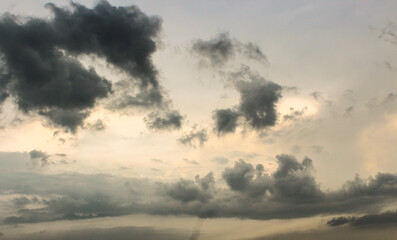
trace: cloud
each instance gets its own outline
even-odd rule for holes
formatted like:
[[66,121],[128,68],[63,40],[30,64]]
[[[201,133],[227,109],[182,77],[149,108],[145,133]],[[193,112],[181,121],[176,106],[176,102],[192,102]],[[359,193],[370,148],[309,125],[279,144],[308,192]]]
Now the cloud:
[[87,126],[90,130],[95,131],[102,131],[106,129],[106,125],[105,122],[100,119],[98,119],[93,123],[91,123],[87,124]]
[[283,116],[283,119],[286,120],[294,120],[299,118],[304,115],[305,111],[306,109],[307,111],[307,107],[306,107],[301,110],[295,110],[294,108],[290,108],[290,114],[287,114]]
[[262,78],[258,76],[254,76],[249,74],[251,81],[240,81],[236,82],[236,87],[240,94],[240,103],[238,107],[241,113],[245,118],[249,125],[255,129],[261,129],[269,126],[273,126],[276,122],[277,118],[276,108],[276,104],[281,96],[281,86],[273,82],[267,81]]
[[193,130],[188,133],[184,134],[181,138],[178,139],[178,143],[179,142],[182,144],[194,147],[198,146],[196,145],[202,146],[207,140],[208,142],[208,137],[206,129],[202,128],[204,129],[198,130]]
[[168,111],[161,113],[157,112],[153,112],[148,115],[148,116],[144,118],[144,120],[148,128],[154,130],[165,130],[176,129],[180,129],[182,125],[182,121],[184,117],[177,111]]
[[229,160],[227,158],[223,157],[216,157],[212,159],[211,158],[211,162],[212,162],[222,165],[229,163]]
[[328,225],[333,227],[348,224],[351,226],[363,226],[380,225],[384,225],[397,224],[397,211],[388,211],[378,214],[371,214],[365,215],[358,217],[340,217],[334,218],[328,221],[327,224]]
[[228,33],[221,33],[214,38],[210,40],[205,41],[201,39],[194,41],[192,48],[193,52],[194,52],[209,60],[211,64],[216,65],[223,65],[227,61],[228,61],[230,57],[234,55],[235,50],[231,39]]
[[130,211],[128,206],[125,207],[114,202],[113,202],[108,195],[94,194],[95,195],[82,197],[77,199],[72,196],[67,196],[55,198],[48,200],[44,200],[41,202],[46,207],[42,208],[30,209],[25,208],[18,210],[19,216],[11,216],[4,219],[4,224],[31,223],[62,220],[75,220],[93,218],[97,217],[116,216],[124,215],[123,212]]
[[214,111],[213,119],[215,120],[215,129],[214,129],[218,134],[219,135],[234,132],[236,128],[238,125],[238,118],[240,114],[236,112],[231,109],[218,109]]
[[195,160],[190,160],[186,158],[183,159],[186,163],[194,165],[200,165],[198,164],[200,163]]
[[[314,169],[312,160],[308,158],[298,161],[294,156],[282,154],[276,156],[278,167],[274,172],[268,172],[261,163],[254,165],[243,160],[236,161],[233,166],[225,168],[218,181],[212,172],[203,177],[196,177],[158,182],[152,179],[139,179],[101,174],[53,174],[15,170],[2,172],[0,179],[2,186],[0,194],[10,196],[10,205],[16,207],[5,213],[1,212],[3,224],[29,223],[62,220],[71,220],[141,213],[153,215],[187,215],[208,218],[220,217],[227,218],[272,219],[287,219],[340,214],[375,214],[397,198],[397,174],[381,173],[367,179],[362,179],[357,176],[352,180],[346,182],[340,189],[323,191],[313,174]],[[38,202],[31,204],[23,196],[32,202],[35,197]],[[21,198],[16,205],[16,197]]]
[[[116,7],[111,5],[106,1],[100,1],[95,7],[91,9],[74,2],[70,3],[70,8],[61,8],[51,3],[46,5],[55,16],[50,19],[28,18],[23,21],[18,17],[7,13],[0,19],[0,90],[0,103],[10,96],[15,99],[19,109],[26,113],[31,112],[37,113],[45,117],[53,125],[62,127],[74,133],[81,126],[89,115],[91,110],[99,100],[112,96],[112,108],[123,108],[132,105],[138,105],[146,107],[154,107],[164,104],[163,92],[157,77],[158,73],[152,62],[151,57],[156,50],[156,40],[161,29],[161,18],[148,16],[134,6],[124,7]],[[106,79],[99,76],[93,68],[86,69],[77,59],[82,54],[88,55],[92,54],[105,60],[128,75],[128,88],[121,91],[117,87],[123,83],[115,84],[116,88],[112,91],[112,84]]]
[[199,39],[194,41],[192,47],[192,52],[201,58],[201,62],[209,66],[214,66],[218,67],[223,65],[233,58],[236,54],[240,54],[246,57],[246,58],[255,60],[262,63],[267,63],[267,59],[259,47],[253,43],[249,43],[245,44],[234,38],[230,37],[229,33],[223,32],[209,40],[205,40]]
[[351,107],[346,108],[344,113],[343,116],[346,117],[351,117],[355,109],[355,107],[353,106],[349,106]]
[[42,167],[48,164],[48,158],[51,156],[46,153],[41,151],[35,150],[33,150],[29,152],[29,155],[32,162],[33,166],[36,166],[35,167],[40,165]]
[[213,173],[208,173],[205,177],[201,178],[197,175],[195,178],[195,181],[182,179],[176,183],[165,186],[165,191],[168,196],[172,198],[180,201],[184,203],[188,202],[195,201],[205,202],[212,198],[211,192],[213,187],[214,182],[214,178]]
[[68,164],[68,163],[64,158],[68,155],[60,153],[59,153],[51,155],[45,152],[37,150],[33,150],[29,152],[30,160],[33,167],[44,167],[51,164],[60,164],[58,163],[64,164]]
[[234,107],[235,110],[227,109],[215,110],[213,117],[215,121],[215,131],[219,132],[217,134],[234,132],[237,126],[239,117],[243,118],[246,123],[252,128],[259,131],[268,127],[275,125],[277,120],[277,112],[276,105],[281,97],[282,86],[267,80],[258,74],[254,73],[249,67],[243,66],[239,71],[225,74],[227,83],[233,85],[240,95],[240,104]]

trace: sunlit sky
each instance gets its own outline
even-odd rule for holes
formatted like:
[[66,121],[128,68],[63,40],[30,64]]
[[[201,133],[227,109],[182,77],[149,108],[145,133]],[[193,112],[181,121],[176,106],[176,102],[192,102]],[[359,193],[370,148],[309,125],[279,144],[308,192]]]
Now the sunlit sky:
[[0,187],[0,239],[93,239],[270,239],[341,239],[345,235],[352,239],[370,239],[383,233],[382,239],[392,239],[397,217],[395,208],[397,192],[397,30],[396,17],[397,1],[101,1],[44,1],[1,0],[0,5]]

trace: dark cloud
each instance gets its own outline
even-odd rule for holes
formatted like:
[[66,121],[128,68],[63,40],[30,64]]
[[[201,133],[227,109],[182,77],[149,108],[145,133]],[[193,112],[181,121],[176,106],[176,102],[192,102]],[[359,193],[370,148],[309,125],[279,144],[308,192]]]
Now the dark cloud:
[[[106,1],[100,1],[95,7],[91,9],[74,2],[70,3],[70,8],[61,8],[51,3],[46,5],[52,12],[54,17],[49,20],[31,18],[21,21],[18,17],[8,14],[4,15],[0,21],[0,55],[1,59],[0,88],[0,102],[9,96],[14,98],[20,110],[26,112],[35,112],[47,118],[52,124],[66,128],[72,132],[76,131],[77,127],[82,126],[90,111],[100,99],[107,98],[112,93],[114,100],[112,106],[116,108],[123,108],[130,105],[149,106],[157,106],[163,104],[163,94],[157,78],[157,71],[152,63],[151,56],[156,50],[156,39],[161,29],[161,19],[157,17],[151,17],[146,15],[135,6],[125,7],[116,7],[111,5]],[[93,68],[86,69],[76,58],[83,54],[92,54],[105,60],[128,75],[129,88],[120,92],[111,90],[111,83],[97,74]]]
[[264,169],[263,165],[259,164],[254,168],[253,165],[249,164],[242,160],[235,162],[234,168],[226,168],[222,174],[223,179],[225,180],[227,184],[232,190],[240,192],[248,193],[249,196],[257,197],[262,196],[265,192],[269,190],[269,181],[267,181],[268,176],[263,174]]
[[201,146],[207,141],[208,141],[208,137],[206,129],[202,129],[200,130],[193,130],[188,133],[185,134],[180,138],[177,140],[182,144],[187,145],[195,147],[198,145]]
[[234,51],[235,51],[233,43],[228,33],[221,33],[213,39],[205,41],[201,39],[194,41],[192,48],[193,52],[194,52],[209,60],[212,65],[222,65],[229,60],[229,58],[235,54]]
[[34,167],[39,166],[43,167],[44,166],[48,164],[48,160],[50,156],[46,153],[41,151],[35,150],[33,150],[29,152],[29,154],[30,158]]
[[188,202],[195,201],[205,202],[212,198],[212,193],[211,193],[213,186],[214,182],[214,178],[213,173],[208,173],[205,177],[201,178],[197,175],[195,181],[182,179],[178,182],[173,184],[167,185],[165,191],[168,196],[172,198],[180,201],[184,203]]
[[266,57],[258,46],[252,43],[248,43],[246,44],[242,43],[236,39],[230,37],[229,33],[225,32],[219,34],[213,38],[209,40],[205,40],[199,39],[194,41],[192,47],[192,51],[203,59],[200,59],[210,66],[222,66],[234,57],[237,53],[242,55],[250,59],[252,59],[262,63],[267,63],[267,59]]
[[69,162],[65,160],[66,154],[59,153],[55,154],[52,155],[42,151],[37,150],[33,150],[29,152],[29,153],[31,165],[34,167],[44,167],[48,165],[55,164],[68,164]]
[[40,204],[44,204],[44,208],[29,209],[25,208],[18,211],[19,216],[11,216],[4,219],[4,224],[30,223],[63,220],[73,220],[86,219],[98,217],[115,216],[126,215],[122,212],[131,212],[128,205],[125,207],[114,202],[109,196],[100,194],[95,194],[93,195],[76,199],[74,196],[68,196],[60,197],[49,200],[43,200]]
[[[118,177],[101,174],[92,175],[74,174],[58,174],[54,175],[22,171],[3,171],[0,177],[1,186],[0,195],[12,195],[10,205],[15,206],[14,213],[1,214],[3,223],[8,224],[28,223],[63,220],[72,220],[139,213],[154,215],[185,215],[196,216],[201,218],[230,217],[256,219],[285,219],[309,217],[321,215],[350,214],[358,215],[369,214],[376,214],[396,200],[397,196],[397,174],[381,173],[367,179],[362,179],[357,176],[351,181],[347,181],[340,189],[323,191],[313,175],[314,167],[311,159],[305,158],[301,161],[290,155],[276,155],[278,167],[274,172],[267,172],[262,164],[254,165],[243,160],[235,162],[233,166],[225,168],[220,180],[227,184],[216,181],[212,173],[202,177],[185,178],[173,183],[162,182],[158,183],[149,179],[138,179]],[[30,204],[36,196],[38,200],[37,204]],[[385,216],[394,215],[394,211],[383,215]],[[22,198],[16,202],[15,197]]]
[[162,130],[179,129],[181,128],[183,119],[184,117],[177,111],[166,111],[162,113],[156,112],[154,112],[150,113],[147,117],[143,118],[148,128],[154,130]]
[[89,9],[82,5],[75,3],[70,3],[74,11],[70,11],[58,7],[53,4],[47,4],[54,14],[54,18],[52,22],[53,27],[60,30],[58,37],[60,40],[60,47],[74,54],[95,54],[106,59],[110,63],[122,69],[140,81],[141,86],[144,87],[151,85],[155,87],[159,86],[157,78],[157,72],[151,60],[151,56],[156,50],[156,44],[154,40],[160,31],[162,20],[158,17],[150,17],[143,13],[140,9],[135,6],[123,7],[116,7],[111,5],[106,1],[100,1],[93,9]]
[[215,120],[215,129],[214,129],[218,134],[219,135],[234,132],[236,128],[238,125],[238,118],[240,114],[236,112],[231,109],[218,109],[214,111],[213,119]]
[[35,203],[39,202],[38,198],[37,197],[29,198],[24,196],[22,197],[17,197],[12,199],[14,200],[12,200],[15,207],[19,208],[26,207],[24,206],[31,203]]
[[226,168],[222,175],[228,185],[232,190],[244,193],[251,197],[262,197],[266,192],[274,199],[272,200],[297,202],[314,200],[322,195],[318,185],[315,180],[310,174],[310,170],[312,167],[310,159],[306,158],[301,163],[296,160],[296,158],[290,155],[278,155],[277,158],[279,166],[276,172],[275,171],[272,175],[264,174],[264,168],[262,164],[255,165],[256,167],[242,160],[236,162],[233,168]]
[[281,97],[282,86],[267,80],[258,74],[253,72],[249,67],[244,66],[238,71],[225,74],[227,83],[235,87],[235,89],[240,93],[240,104],[234,107],[235,110],[227,109],[215,110],[214,116],[215,124],[215,131],[218,131],[218,134],[232,132],[236,129],[238,122],[238,118],[242,117],[249,126],[254,129],[259,131],[265,128],[276,125],[277,115],[276,105]]
[[259,47],[255,44],[251,43],[249,43],[241,45],[242,51],[245,55],[246,56],[251,59],[257,60],[258,62],[267,63],[267,59],[266,57]]
[[365,215],[358,217],[340,217],[334,218],[328,221],[327,224],[328,225],[333,227],[348,224],[351,226],[363,226],[380,225],[384,225],[397,224],[397,211],[388,211],[378,214],[373,214]]
[[245,118],[252,128],[259,130],[266,127],[275,125],[277,118],[276,108],[276,104],[281,96],[281,87],[273,82],[265,81],[261,79],[252,79],[252,82],[240,81],[235,84],[237,89],[240,93],[240,102],[239,109],[241,113]]

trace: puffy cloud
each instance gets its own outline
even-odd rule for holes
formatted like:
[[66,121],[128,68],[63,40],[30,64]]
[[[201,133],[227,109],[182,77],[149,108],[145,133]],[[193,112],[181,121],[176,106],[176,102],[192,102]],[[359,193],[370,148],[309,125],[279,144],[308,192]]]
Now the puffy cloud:
[[172,198],[180,201],[184,203],[188,202],[195,201],[205,202],[212,198],[212,194],[211,193],[214,181],[213,173],[208,173],[205,177],[201,178],[197,175],[195,181],[181,179],[179,182],[166,186],[166,194]]
[[253,78],[251,82],[241,81],[237,82],[236,85],[237,90],[240,92],[240,102],[239,109],[242,114],[250,125],[255,129],[261,129],[269,126],[273,126],[276,122],[277,117],[276,108],[276,104],[281,96],[281,86],[272,82],[261,80],[254,80]]
[[[51,124],[62,127],[74,133],[79,126],[83,126],[85,120],[98,100],[114,96],[110,104],[114,109],[135,106],[154,107],[166,104],[157,77],[158,73],[151,60],[151,56],[156,50],[156,39],[161,29],[161,18],[148,16],[134,6],[126,7],[114,7],[106,1],[100,1],[95,7],[91,9],[77,3],[71,2],[71,8],[61,8],[51,3],[46,5],[52,12],[54,17],[49,20],[35,18],[31,18],[21,21],[18,17],[8,14],[4,15],[0,21],[0,103],[10,96],[14,98],[20,110],[26,113],[35,112],[47,118]],[[128,89],[117,86],[121,84],[116,84],[116,88],[112,92],[112,84],[106,79],[99,76],[93,68],[86,69],[77,59],[81,54],[92,54],[105,60],[128,75]]]
[[215,125],[215,130],[218,134],[225,133],[234,132],[237,126],[239,117],[243,118],[250,127],[258,131],[276,124],[277,118],[277,112],[276,105],[281,97],[282,86],[267,80],[252,71],[249,67],[245,66],[239,71],[227,74],[227,82],[234,86],[240,95],[240,103],[233,108],[237,110],[227,109],[216,110],[214,115]]
[[227,133],[234,132],[236,128],[238,125],[238,118],[240,114],[238,112],[234,111],[231,109],[218,109],[214,111],[214,113],[213,117],[215,121],[215,130],[218,134],[218,135]]

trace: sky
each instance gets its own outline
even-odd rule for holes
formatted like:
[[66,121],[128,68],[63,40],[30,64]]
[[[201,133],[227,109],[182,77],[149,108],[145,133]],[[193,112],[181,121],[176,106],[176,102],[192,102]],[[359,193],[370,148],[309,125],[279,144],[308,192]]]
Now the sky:
[[0,7],[0,239],[20,240],[31,239],[174,239],[199,240],[332,239],[393,239],[396,233],[397,215],[397,36],[396,1],[124,1],[81,1],[1,0]]

